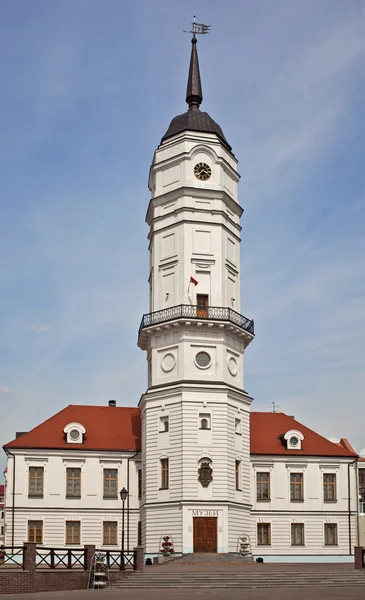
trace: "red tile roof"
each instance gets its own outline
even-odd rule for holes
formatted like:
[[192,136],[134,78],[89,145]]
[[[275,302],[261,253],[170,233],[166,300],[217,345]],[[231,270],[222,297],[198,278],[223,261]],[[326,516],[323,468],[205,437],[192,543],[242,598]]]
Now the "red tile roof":
[[[90,450],[107,450],[116,451],[127,450],[136,451],[141,449],[141,436],[140,413],[138,408],[100,406],[70,405],[27,433],[5,445],[4,448],[22,448]],[[329,456],[339,456],[356,457],[356,454],[346,439],[344,444],[331,442],[300,423],[293,418],[282,413],[262,412],[251,412],[251,454],[268,455]],[[64,427],[71,422],[78,422],[86,428],[83,444],[74,444],[66,443],[65,436],[63,432]],[[305,436],[302,445],[302,450],[287,450],[280,437],[292,428],[299,431]]]
[[[25,434],[5,445],[4,448],[72,449],[77,450],[89,449],[98,450],[130,450],[135,451],[140,450],[141,445],[140,432],[140,412],[138,408],[100,406],[70,405]],[[78,422],[86,428],[83,444],[67,443],[63,431],[66,425],[72,422]]]
[[[251,441],[250,448],[251,454],[313,456],[341,456],[356,457],[356,453],[351,451],[340,444],[333,443],[284,413],[256,412],[251,412]],[[304,437],[301,450],[287,450],[285,445],[283,444],[281,436],[290,430],[297,430],[302,433]]]

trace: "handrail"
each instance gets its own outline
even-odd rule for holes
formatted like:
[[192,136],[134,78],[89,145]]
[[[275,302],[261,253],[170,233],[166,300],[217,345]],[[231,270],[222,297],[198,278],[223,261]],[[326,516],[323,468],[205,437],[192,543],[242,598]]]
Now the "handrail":
[[54,548],[40,547],[36,549],[36,568],[47,567],[51,569],[55,569],[61,567],[65,567],[66,569],[79,568],[85,568],[85,548]]
[[14,567],[23,568],[23,546],[13,546],[0,546],[0,568],[6,565]]
[[143,329],[152,325],[157,325],[161,323],[165,323],[177,319],[182,318],[213,321],[227,321],[232,323],[251,334],[254,335],[254,321],[249,319],[232,309],[227,307],[202,306],[185,304],[178,305],[143,315],[139,329],[138,336],[139,337]]
[[111,549],[96,550],[105,556],[105,563],[108,569],[112,569],[115,568],[121,570],[136,569],[136,552],[125,550],[122,556],[122,550],[118,549],[113,550]]

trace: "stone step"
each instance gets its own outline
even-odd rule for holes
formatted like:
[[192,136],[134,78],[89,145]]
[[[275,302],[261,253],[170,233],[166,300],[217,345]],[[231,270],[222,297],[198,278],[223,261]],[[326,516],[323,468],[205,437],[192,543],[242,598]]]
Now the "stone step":
[[343,572],[309,573],[307,572],[286,574],[278,573],[247,574],[227,573],[223,575],[210,573],[200,574],[192,573],[160,574],[135,573],[119,582],[112,587],[137,588],[181,588],[210,588],[214,587],[225,588],[250,588],[293,587],[297,588],[308,587],[365,587],[365,574],[361,572]]

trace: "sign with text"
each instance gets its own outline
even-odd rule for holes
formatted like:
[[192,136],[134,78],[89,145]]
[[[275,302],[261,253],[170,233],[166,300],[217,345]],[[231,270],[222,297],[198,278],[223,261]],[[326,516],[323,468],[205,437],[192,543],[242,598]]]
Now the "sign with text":
[[192,516],[195,517],[217,517],[218,515],[218,510],[200,509],[196,510],[192,510]]

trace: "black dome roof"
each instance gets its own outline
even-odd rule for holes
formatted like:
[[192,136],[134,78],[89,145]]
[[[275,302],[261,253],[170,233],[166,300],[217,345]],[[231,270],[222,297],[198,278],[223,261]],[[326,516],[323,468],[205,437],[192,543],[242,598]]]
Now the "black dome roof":
[[168,129],[161,141],[162,142],[175,135],[188,130],[205,133],[213,133],[217,135],[229,151],[231,151],[231,147],[227,141],[220,126],[212,119],[208,113],[202,112],[198,109],[196,110],[189,110],[182,114],[177,116],[172,120]]

